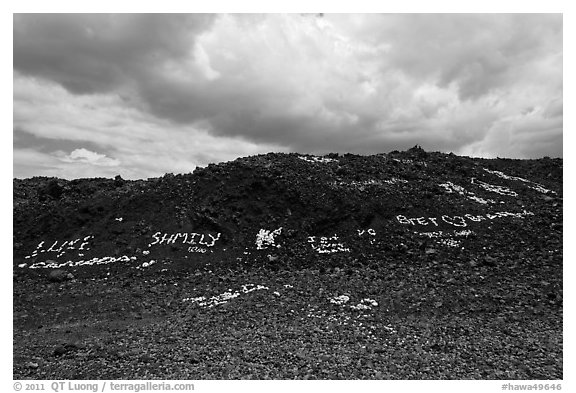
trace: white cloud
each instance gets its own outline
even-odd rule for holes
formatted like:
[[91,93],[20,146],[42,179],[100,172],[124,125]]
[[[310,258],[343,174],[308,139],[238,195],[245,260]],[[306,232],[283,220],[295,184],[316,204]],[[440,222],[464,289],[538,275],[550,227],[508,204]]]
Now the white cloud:
[[115,167],[120,165],[120,161],[115,159],[110,158],[105,155],[90,151],[83,148],[73,150],[70,154],[63,156],[59,159],[64,162],[75,162],[84,163],[97,166],[111,167]]

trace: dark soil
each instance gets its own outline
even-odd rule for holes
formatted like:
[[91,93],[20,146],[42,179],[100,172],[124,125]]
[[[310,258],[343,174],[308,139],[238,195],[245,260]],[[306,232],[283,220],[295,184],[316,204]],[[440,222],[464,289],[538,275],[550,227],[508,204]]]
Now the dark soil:
[[[407,151],[367,156],[330,154],[321,158],[295,154],[266,154],[197,169],[192,173],[135,181],[117,179],[81,179],[70,181],[53,178],[14,179],[13,379],[563,379],[563,351],[562,224],[563,218],[562,159],[535,160],[479,159],[427,152],[416,147]],[[256,242],[261,229],[275,233]]]

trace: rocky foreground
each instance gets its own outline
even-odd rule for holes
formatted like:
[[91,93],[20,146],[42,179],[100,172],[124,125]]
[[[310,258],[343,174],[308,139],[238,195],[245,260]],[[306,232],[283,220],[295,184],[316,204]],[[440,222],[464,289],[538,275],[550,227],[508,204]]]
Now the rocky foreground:
[[14,179],[14,287],[14,379],[562,379],[562,217],[563,211],[562,160],[546,158],[538,160],[475,159],[414,149],[371,156],[276,154],[261,155],[196,169],[193,173],[130,182],[121,178],[64,180],[52,178]]

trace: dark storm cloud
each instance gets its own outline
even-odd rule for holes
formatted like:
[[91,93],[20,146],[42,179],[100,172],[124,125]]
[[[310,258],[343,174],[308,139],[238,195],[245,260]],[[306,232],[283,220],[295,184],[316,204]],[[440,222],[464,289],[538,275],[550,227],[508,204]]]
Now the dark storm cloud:
[[15,14],[14,19],[14,68],[23,73],[44,77],[60,83],[72,92],[81,93],[103,92],[113,90],[131,83],[133,78],[138,85],[138,78],[144,78],[167,59],[179,59],[187,56],[195,35],[209,27],[215,15],[192,14],[117,14],[113,15],[97,14]]
[[60,150],[69,151],[82,148],[87,148],[91,150],[97,150],[102,148],[101,144],[97,144],[86,140],[79,141],[62,139],[55,139],[40,137],[32,133],[31,133],[19,128],[13,130],[13,143],[14,149],[34,148],[36,150],[43,153],[52,153]]

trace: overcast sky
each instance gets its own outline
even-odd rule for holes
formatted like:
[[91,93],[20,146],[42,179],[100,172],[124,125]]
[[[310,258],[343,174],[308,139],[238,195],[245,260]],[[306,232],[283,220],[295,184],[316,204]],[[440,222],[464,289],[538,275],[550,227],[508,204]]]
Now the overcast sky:
[[13,50],[13,161],[15,177],[52,176],[67,178],[120,175],[128,179],[155,177],[167,172],[186,173],[199,166],[272,151],[322,154],[332,152],[368,154],[404,150],[418,144],[426,150],[485,157],[538,158],[545,156],[562,157],[563,123],[562,78],[562,15],[549,14],[439,14],[211,15],[189,14],[156,15],[50,14],[15,14]]

